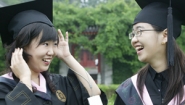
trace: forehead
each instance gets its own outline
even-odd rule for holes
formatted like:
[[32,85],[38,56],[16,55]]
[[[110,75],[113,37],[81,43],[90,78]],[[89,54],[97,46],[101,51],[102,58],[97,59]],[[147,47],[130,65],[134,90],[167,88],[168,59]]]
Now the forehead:
[[43,29],[38,36],[33,39],[32,39],[31,43],[34,43],[38,44],[41,39],[43,35]]
[[142,29],[152,29],[153,28],[151,24],[147,23],[138,23],[134,25],[133,26],[133,30]]
[[39,44],[41,38],[43,34],[43,31],[41,31],[39,35],[36,37],[32,39],[30,43],[27,47],[37,47]]

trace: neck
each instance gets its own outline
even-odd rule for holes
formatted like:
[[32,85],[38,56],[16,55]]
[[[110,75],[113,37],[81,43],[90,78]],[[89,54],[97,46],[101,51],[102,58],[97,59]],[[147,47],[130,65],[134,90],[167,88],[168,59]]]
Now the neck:
[[159,73],[167,69],[167,65],[166,64],[162,64],[158,63],[156,64],[150,64],[153,69],[158,73]]
[[31,80],[35,82],[36,84],[40,85],[40,81],[39,76],[40,73],[35,72],[31,70],[32,74],[31,75]]
[[165,58],[161,59],[160,60],[158,59],[157,61],[157,59],[154,61],[149,63],[152,68],[158,73],[159,73],[167,69],[168,67],[167,63],[167,59]]
[[159,47],[159,51],[156,52],[159,54],[156,54],[151,58],[149,62],[148,62],[153,69],[158,73],[159,73],[167,69],[168,67],[167,62],[166,49],[165,51],[166,47],[164,46],[161,47],[163,48]]

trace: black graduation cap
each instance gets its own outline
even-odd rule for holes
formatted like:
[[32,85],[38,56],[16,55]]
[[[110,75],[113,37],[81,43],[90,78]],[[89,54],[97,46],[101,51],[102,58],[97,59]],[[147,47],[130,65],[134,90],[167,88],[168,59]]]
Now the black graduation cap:
[[181,31],[181,25],[185,25],[185,0],[135,0],[142,9],[136,17],[134,21],[134,24],[141,22],[149,23],[153,25],[157,26],[163,29],[166,29],[167,27],[168,33],[167,52],[168,64],[170,66],[174,66],[174,48],[173,37],[176,38],[180,35]]
[[15,5],[4,7],[0,8],[0,15],[1,13],[0,20],[0,33],[3,44],[3,45],[7,45],[11,44],[18,34],[21,29],[25,26],[29,24],[37,22],[41,22],[47,24],[51,26],[53,26],[52,22],[52,5],[53,1],[51,0],[36,0],[28,2],[27,2]]

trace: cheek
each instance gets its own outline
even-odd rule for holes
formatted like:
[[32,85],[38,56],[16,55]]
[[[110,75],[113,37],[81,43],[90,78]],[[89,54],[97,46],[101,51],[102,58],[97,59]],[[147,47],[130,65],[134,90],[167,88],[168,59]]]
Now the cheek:
[[157,36],[152,34],[151,35],[147,35],[145,39],[145,41],[146,41],[148,45],[153,46],[157,45],[158,44],[158,40],[159,40]]
[[31,52],[30,56],[31,55],[32,56],[28,59],[31,61],[37,61],[41,59],[44,55],[44,54],[43,50],[39,50]]
[[148,39],[147,45],[144,45],[144,47],[147,51],[147,53],[148,51],[150,55],[151,54],[157,51],[158,48],[157,45],[156,41],[153,40],[149,41]]
[[59,47],[55,46],[51,49],[53,49],[54,55],[55,56],[58,48]]
[[132,41],[131,42],[130,44],[133,46],[131,47],[134,47],[134,45]]
[[144,50],[143,51],[145,52],[144,56],[145,54],[149,56],[149,55],[153,55],[157,50],[158,46],[157,47],[158,43],[158,42],[155,36],[154,37],[152,36],[146,36],[145,38],[141,39],[140,40],[140,41],[144,47]]

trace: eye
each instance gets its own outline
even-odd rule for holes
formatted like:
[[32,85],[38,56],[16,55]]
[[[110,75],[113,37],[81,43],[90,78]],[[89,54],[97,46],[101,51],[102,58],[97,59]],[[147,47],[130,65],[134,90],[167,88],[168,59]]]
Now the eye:
[[138,30],[134,33],[138,36],[139,36],[141,31],[142,30]]
[[59,44],[55,43],[53,44],[56,46]]
[[43,45],[48,46],[48,43],[46,42],[44,42]]
[[55,41],[54,44],[56,47],[58,45],[57,41]]
[[135,34],[132,32],[129,34],[129,39],[132,39],[133,38]]

